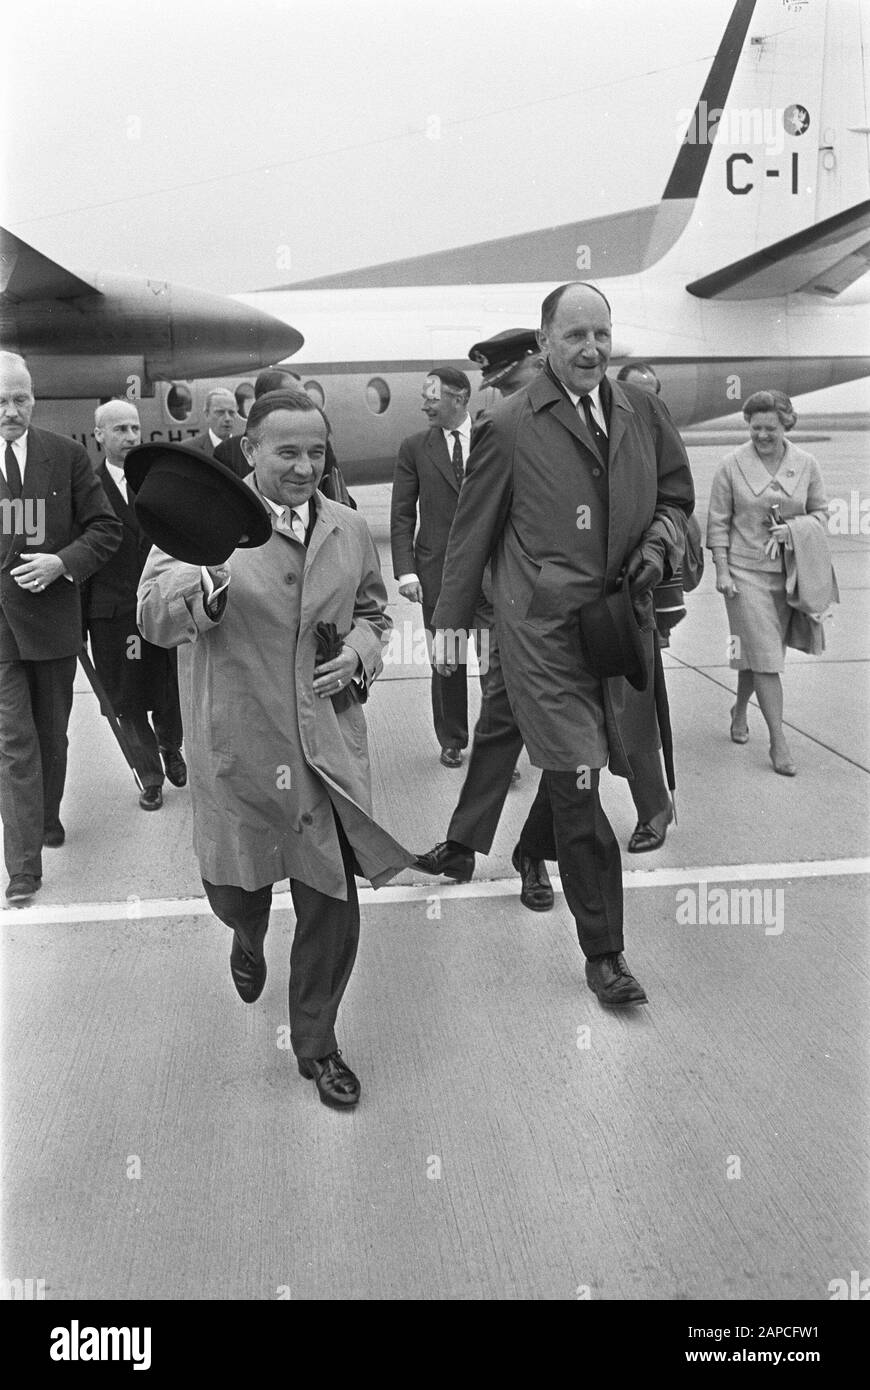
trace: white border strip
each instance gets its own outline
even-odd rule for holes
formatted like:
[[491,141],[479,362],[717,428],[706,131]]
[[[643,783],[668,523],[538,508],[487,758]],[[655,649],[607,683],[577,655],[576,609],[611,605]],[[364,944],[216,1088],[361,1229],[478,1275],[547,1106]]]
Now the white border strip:
[[[675,867],[646,870],[628,870],[623,873],[624,887],[629,890],[715,882],[748,882],[760,880],[870,875],[870,858],[756,864]],[[0,908],[0,925],[55,924],[212,916],[207,898],[139,899],[132,896],[125,901]],[[518,880],[513,878],[456,884],[433,879],[429,884],[392,886],[376,890],[364,887],[359,890],[360,904],[367,906],[390,905],[411,902],[425,902],[433,898],[454,899],[518,896]],[[292,899],[289,890],[273,895],[273,908],[292,910]],[[559,876],[551,876],[555,892],[562,892]]]

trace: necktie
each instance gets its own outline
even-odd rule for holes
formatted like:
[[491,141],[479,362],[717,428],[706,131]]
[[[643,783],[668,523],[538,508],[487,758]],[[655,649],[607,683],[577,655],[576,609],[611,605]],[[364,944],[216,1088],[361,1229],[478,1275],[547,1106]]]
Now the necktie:
[[595,442],[602,461],[606,463],[608,458],[608,440],[607,436],[598,423],[593,415],[591,398],[588,394],[580,397],[580,403],[583,408],[586,423]]
[[305,545],[305,529],[301,517],[297,511],[287,508],[284,515],[285,524],[288,524],[295,538]]
[[7,442],[5,452],[5,465],[7,485],[13,498],[20,498],[22,493],[22,479],[17,458],[11,444]]
[[454,430],[450,432],[454,441],[452,453],[452,464],[458,487],[461,489],[464,477],[464,471],[461,438],[458,430]]

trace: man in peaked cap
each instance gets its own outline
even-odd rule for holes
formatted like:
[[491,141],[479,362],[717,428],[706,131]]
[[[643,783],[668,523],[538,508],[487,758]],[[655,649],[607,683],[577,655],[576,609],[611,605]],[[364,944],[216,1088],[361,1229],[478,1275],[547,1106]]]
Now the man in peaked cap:
[[468,352],[469,359],[482,369],[481,388],[496,388],[503,398],[512,395],[534,380],[545,362],[534,329],[508,329],[473,345]]

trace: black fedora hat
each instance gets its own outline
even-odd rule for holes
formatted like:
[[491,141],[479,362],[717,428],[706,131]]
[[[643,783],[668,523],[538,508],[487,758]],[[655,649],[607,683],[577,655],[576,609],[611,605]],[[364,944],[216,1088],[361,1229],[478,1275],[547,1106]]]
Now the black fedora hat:
[[149,443],[130,449],[124,464],[125,477],[134,496],[133,509],[145,535],[160,549],[186,563],[209,566],[222,564],[237,547],[258,547],[269,540],[273,530],[269,512],[255,492],[231,470],[203,452],[181,444]]
[[582,607],[579,615],[581,636],[592,671],[601,678],[624,676],[637,691],[646,691],[649,675],[646,650],[629,591],[628,577],[624,577],[620,589],[613,593]]

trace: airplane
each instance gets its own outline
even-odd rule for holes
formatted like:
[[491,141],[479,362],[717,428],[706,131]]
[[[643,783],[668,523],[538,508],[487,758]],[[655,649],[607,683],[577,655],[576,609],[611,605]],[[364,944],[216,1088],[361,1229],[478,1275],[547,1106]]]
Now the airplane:
[[[419,394],[425,372],[437,362],[459,366],[478,382],[466,356],[470,344],[506,328],[536,325],[543,296],[566,279],[592,280],[614,306],[613,368],[630,359],[651,361],[662,382],[662,393],[679,428],[730,415],[753,388],[779,388],[796,395],[870,375],[867,304],[870,294],[870,169],[861,0],[736,0],[695,108],[680,114],[677,156],[659,204],[234,296],[247,309],[262,309],[305,332],[305,356],[286,363],[330,417],[342,468],[349,486],[390,480],[399,440],[423,427]],[[214,385],[228,385],[236,393],[241,425],[253,395],[253,375],[168,384],[143,411],[143,438],[184,438],[200,432],[203,396]],[[90,418],[83,417],[79,436],[93,448]]]
[[300,350],[303,335],[283,320],[277,320],[257,306],[247,306],[207,292],[163,281],[110,273],[75,274],[56,263],[7,230],[0,227],[0,341],[4,349],[25,356],[38,398],[47,402],[83,397],[93,401],[116,394],[132,399],[153,396],[157,381],[170,382],[176,377],[247,372]]

